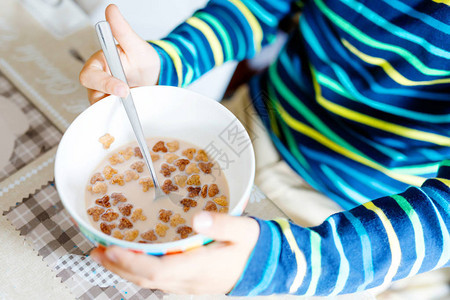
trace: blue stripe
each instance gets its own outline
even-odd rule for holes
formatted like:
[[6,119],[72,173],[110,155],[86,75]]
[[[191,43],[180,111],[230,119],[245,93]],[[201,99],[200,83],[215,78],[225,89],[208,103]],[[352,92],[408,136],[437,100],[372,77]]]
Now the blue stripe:
[[[203,44],[201,36],[199,31],[193,27],[189,26],[188,26],[183,27],[179,32],[180,33],[184,31],[188,36],[186,39],[191,40],[194,45],[199,45]],[[198,62],[203,68],[203,70],[207,70],[213,65],[214,65],[213,59],[206,51],[207,47],[197,47],[197,49],[200,53],[199,54],[200,59]],[[182,35],[179,36],[183,37]]]
[[267,222],[268,225],[271,231],[272,237],[272,243],[269,258],[266,265],[265,271],[260,282],[249,292],[248,296],[255,296],[259,294],[268,287],[274,276],[276,269],[278,265],[278,261],[281,247],[281,241],[279,236],[278,231],[275,226],[271,222]]
[[446,123],[450,122],[450,115],[439,115],[416,112],[394,106],[387,105],[379,102],[379,101],[370,99],[361,94],[355,87],[345,71],[338,65],[329,59],[307,22],[306,18],[302,18],[300,24],[304,36],[310,46],[321,60],[332,68],[344,87],[354,98],[349,98],[350,100],[354,100],[368,105],[383,111],[400,116],[422,121],[436,123]]
[[323,164],[320,164],[320,167],[324,173],[325,177],[326,176],[335,184],[336,188],[340,189],[343,194],[348,196],[348,198],[353,200],[359,204],[362,204],[372,200],[364,196],[355,190],[349,185],[341,178],[327,166]]
[[[180,42],[191,55],[193,59],[193,60],[198,61],[199,57],[198,59],[197,49],[190,43],[184,39],[181,35],[174,33],[169,36],[176,38],[178,42]],[[194,72],[194,74],[196,78],[202,75],[199,69],[198,64],[193,64]]]
[[360,220],[355,217],[352,213],[348,211],[344,211],[343,215],[348,219],[355,229],[360,239],[362,250],[362,255],[364,274],[364,282],[356,289],[359,291],[365,290],[368,284],[372,282],[374,278],[374,272],[372,254],[371,243],[368,235],[366,230]]
[[394,194],[399,192],[398,188],[394,188],[385,182],[380,182],[375,180],[374,176],[370,176],[365,173],[359,171],[355,168],[350,167],[346,164],[340,161],[322,153],[305,146],[302,146],[302,150],[305,155],[319,162],[322,162],[335,167],[348,174],[352,177],[368,187],[372,189],[377,189],[383,193],[390,194]]
[[423,22],[429,25],[435,29],[443,32],[450,35],[450,26],[424,13],[420,12],[400,1],[396,0],[381,0],[388,5],[404,13],[405,14],[415,18],[418,20]]
[[259,20],[265,23],[269,26],[270,26],[274,27],[278,25],[278,20],[266,10],[258,3],[252,0],[241,0],[251,11]]
[[404,39],[419,45],[429,52],[435,55],[448,59],[450,58],[450,53],[438,47],[431,44],[426,40],[411,33],[391,23],[370,9],[365,6],[361,3],[353,0],[340,0],[342,2],[365,18],[374,23],[393,34]]
[[330,294],[334,295],[338,294],[342,292],[347,282],[350,271],[350,267],[349,262],[345,254],[341,240],[337,232],[336,224],[333,218],[329,218],[328,223],[330,224],[337,251],[338,250],[340,257],[340,262],[339,267],[338,276],[333,292]]
[[[348,63],[369,83],[370,89],[379,94],[388,94],[401,96],[406,97],[425,98],[430,101],[439,100],[449,100],[448,94],[443,93],[437,93],[424,91],[415,89],[393,88],[386,88],[378,84],[377,82],[366,69],[363,68],[352,59],[350,57],[347,53],[347,51],[343,48],[342,44],[338,43],[332,32],[331,33],[329,27],[325,24],[321,17],[315,16],[315,20],[316,20],[321,30],[325,35],[327,41],[331,43],[333,50],[335,51]],[[315,11],[311,14],[315,15]]]

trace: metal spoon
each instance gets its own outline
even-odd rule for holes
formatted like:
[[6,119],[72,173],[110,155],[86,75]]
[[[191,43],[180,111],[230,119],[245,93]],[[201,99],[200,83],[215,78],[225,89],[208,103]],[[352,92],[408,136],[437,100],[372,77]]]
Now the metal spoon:
[[[137,112],[133,100],[131,93],[129,93],[127,97],[121,99],[129,120],[131,124],[145,162],[150,172],[154,184],[155,192],[154,201],[168,197],[162,190],[157,180],[157,177],[153,166],[151,157]],[[112,75],[116,78],[128,84],[120,59],[114,39],[111,29],[107,21],[100,21],[95,26],[97,34],[99,40],[108,65]]]

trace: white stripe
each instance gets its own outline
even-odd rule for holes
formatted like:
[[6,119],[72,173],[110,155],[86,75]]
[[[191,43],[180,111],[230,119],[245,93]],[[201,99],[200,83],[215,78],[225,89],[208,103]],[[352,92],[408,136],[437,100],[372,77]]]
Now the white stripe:
[[9,191],[34,175],[36,175],[38,171],[40,171],[44,168],[46,167],[54,161],[55,157],[53,156],[47,160],[37,167],[30,171],[13,182],[7,186],[0,189],[0,197],[2,196]]

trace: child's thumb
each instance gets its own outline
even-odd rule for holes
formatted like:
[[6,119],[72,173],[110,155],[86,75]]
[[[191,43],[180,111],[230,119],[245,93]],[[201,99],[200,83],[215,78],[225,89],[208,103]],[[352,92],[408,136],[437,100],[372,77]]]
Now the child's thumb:
[[135,47],[142,43],[142,38],[139,37],[124,18],[116,5],[110,4],[105,11],[105,15],[106,19],[110,25],[113,35],[119,44],[126,53],[137,49]]
[[236,217],[221,213],[211,213],[203,211],[194,216],[193,223],[194,230],[198,233],[202,234],[211,238],[215,240],[222,241],[235,241],[239,240],[240,233],[245,226],[243,226],[244,218]]

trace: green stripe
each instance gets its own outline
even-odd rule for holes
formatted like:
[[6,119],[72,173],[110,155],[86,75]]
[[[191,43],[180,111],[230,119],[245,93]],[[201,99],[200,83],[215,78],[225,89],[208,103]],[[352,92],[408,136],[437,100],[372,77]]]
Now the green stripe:
[[[292,135],[287,125],[282,121],[280,123],[283,132],[288,144],[289,149],[294,156],[302,166],[304,168],[308,170],[312,169],[311,168],[309,164],[303,155],[299,152],[297,144],[295,139]],[[276,107],[275,102],[279,103],[272,86],[271,84],[268,84],[268,91],[270,100],[272,103],[273,107]]]
[[414,209],[407,200],[403,197],[399,195],[394,195],[390,197],[392,197],[403,210],[407,215],[413,227],[414,233],[416,252],[416,257],[417,257],[416,261],[411,269],[409,276],[417,274],[419,270],[425,256],[425,246],[424,235],[421,222],[417,214]]
[[351,95],[339,84],[338,83],[322,73],[316,71],[316,78],[319,83],[320,84],[324,86],[338,94],[349,99],[355,100],[355,98]]
[[443,166],[450,167],[450,160],[445,160],[441,162],[440,165],[441,166]]
[[310,230],[311,257],[311,267],[310,265],[311,273],[311,279],[309,287],[304,296],[309,296],[314,295],[316,291],[319,278],[321,274],[321,238],[319,234],[314,231]]
[[[185,72],[183,80],[182,87],[184,87],[190,84],[192,81],[194,74],[194,72],[191,65],[189,64],[183,64],[186,68],[186,72]],[[176,51],[182,62],[187,60],[184,57],[184,56],[178,46],[178,45],[175,44],[169,41],[166,41],[166,42],[171,44]]]
[[334,23],[338,26],[356,39],[365,44],[374,48],[380,49],[393,52],[401,56],[407,61],[415,68],[422,73],[426,75],[441,76],[445,76],[450,74],[450,71],[446,71],[437,69],[430,68],[423,64],[422,61],[411,53],[403,48],[389,44],[383,43],[372,38],[361,31],[352,25],[334,12],[326,6],[322,0],[317,0],[315,2],[321,11]]
[[439,165],[439,161],[434,163],[427,164],[421,165],[407,166],[403,167],[391,168],[390,170],[399,174],[406,174],[415,175],[428,174],[435,173],[438,171]]
[[230,60],[234,58],[232,47],[231,48],[232,43],[231,39],[228,33],[220,22],[213,16],[207,13],[203,12],[198,12],[194,15],[202,19],[208,23],[212,27],[217,31],[223,41],[222,44],[225,50],[226,59],[224,61]]
[[269,68],[269,75],[271,79],[274,84],[275,88],[283,97],[296,111],[302,115],[320,132],[332,140],[336,143],[361,156],[367,159],[372,161],[372,160],[356,149],[331,130],[315,115],[303,104],[301,100],[297,98],[295,94],[291,91],[288,88],[283,82],[279,76],[276,70],[276,65],[274,62]]

